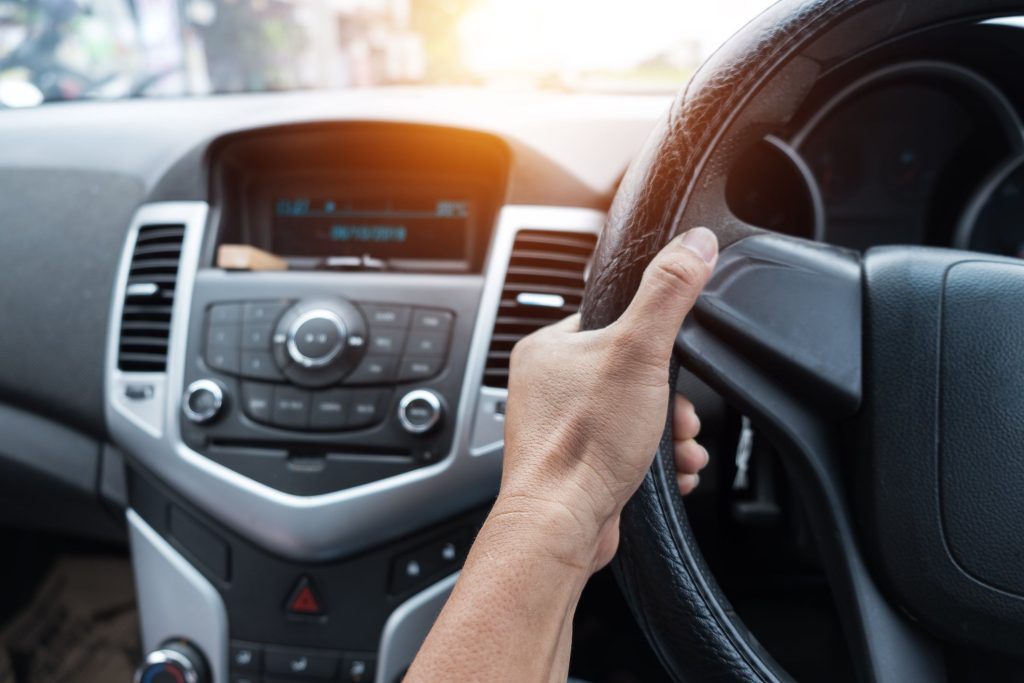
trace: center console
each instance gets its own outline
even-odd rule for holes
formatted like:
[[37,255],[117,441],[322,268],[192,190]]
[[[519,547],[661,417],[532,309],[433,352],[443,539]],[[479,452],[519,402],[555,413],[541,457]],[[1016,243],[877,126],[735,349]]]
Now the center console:
[[[210,194],[205,200],[152,203],[139,208],[122,258],[107,360],[107,419],[112,439],[129,455],[128,516],[146,658],[138,680],[252,683],[311,680],[396,682],[410,662],[448,594],[499,484],[508,356],[514,340],[575,310],[582,294],[584,268],[604,216],[588,209],[504,205],[510,151],[502,141],[483,133],[412,125],[351,123],[292,126],[239,133],[213,142],[204,156]],[[217,255],[223,245],[239,245],[273,255],[273,269],[220,267]]]

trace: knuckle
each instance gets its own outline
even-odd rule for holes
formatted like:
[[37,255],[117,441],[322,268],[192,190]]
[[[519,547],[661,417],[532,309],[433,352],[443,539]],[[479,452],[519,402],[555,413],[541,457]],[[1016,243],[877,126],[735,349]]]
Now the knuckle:
[[653,262],[649,274],[659,285],[669,287],[675,290],[682,289],[686,291],[698,290],[704,282],[706,267],[695,255],[691,256],[689,254],[681,255],[677,253],[669,257],[660,257]]

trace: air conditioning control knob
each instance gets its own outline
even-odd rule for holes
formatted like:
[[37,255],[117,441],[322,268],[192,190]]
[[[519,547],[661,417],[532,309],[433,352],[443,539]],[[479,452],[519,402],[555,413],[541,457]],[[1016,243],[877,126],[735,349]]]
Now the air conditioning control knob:
[[135,673],[134,683],[209,683],[209,675],[205,660],[198,650],[184,641],[171,641],[163,645],[157,650],[150,652]]
[[413,434],[425,434],[434,429],[442,420],[444,413],[444,403],[442,397],[432,390],[426,389],[418,389],[409,392],[399,401],[398,412],[398,417],[401,424],[406,431]]
[[195,424],[202,424],[210,422],[216,418],[220,413],[225,401],[224,391],[219,383],[209,379],[200,379],[190,384],[186,390],[182,402],[182,409],[186,418]]

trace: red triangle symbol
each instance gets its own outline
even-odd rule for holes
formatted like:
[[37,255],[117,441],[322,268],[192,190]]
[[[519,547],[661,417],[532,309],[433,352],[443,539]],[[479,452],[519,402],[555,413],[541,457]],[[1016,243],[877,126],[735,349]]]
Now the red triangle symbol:
[[303,578],[299,583],[288,604],[288,609],[290,612],[303,614],[319,614],[323,611],[308,579]]

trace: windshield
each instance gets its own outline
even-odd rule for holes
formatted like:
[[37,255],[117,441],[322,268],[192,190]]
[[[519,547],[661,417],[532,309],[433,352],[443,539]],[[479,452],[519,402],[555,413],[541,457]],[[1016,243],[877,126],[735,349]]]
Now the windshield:
[[574,91],[637,92],[674,91],[721,42],[770,3],[766,0],[401,0],[0,0],[0,107],[31,106],[50,101],[340,88],[402,84],[501,85]]

